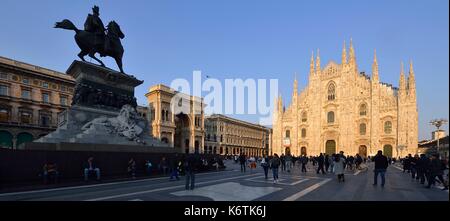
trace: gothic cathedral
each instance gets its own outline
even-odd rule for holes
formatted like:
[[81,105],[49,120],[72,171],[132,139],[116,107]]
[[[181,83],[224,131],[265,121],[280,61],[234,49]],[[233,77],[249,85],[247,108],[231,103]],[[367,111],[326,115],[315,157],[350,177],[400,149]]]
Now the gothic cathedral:
[[363,72],[359,73],[353,46],[351,40],[348,60],[345,44],[342,53],[341,65],[331,61],[322,69],[318,51],[315,62],[313,54],[311,59],[308,85],[298,94],[297,79],[294,80],[292,99],[291,105],[284,109],[281,96],[275,100],[275,107],[273,115],[273,134],[272,153],[280,154],[289,151],[296,156],[304,154],[308,155],[330,154],[344,151],[344,155],[351,155],[374,156],[378,150],[383,150],[384,155],[394,157],[416,153],[418,145],[418,113],[417,109],[415,80],[412,62],[410,62],[408,78],[406,78],[403,69],[403,63],[401,66],[399,88],[379,81],[378,65],[376,55],[374,54],[371,77]]

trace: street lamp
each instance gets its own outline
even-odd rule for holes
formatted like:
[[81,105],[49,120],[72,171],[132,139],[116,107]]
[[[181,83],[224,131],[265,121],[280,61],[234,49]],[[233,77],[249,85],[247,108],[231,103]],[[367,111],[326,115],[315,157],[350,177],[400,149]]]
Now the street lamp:
[[434,119],[429,122],[430,124],[435,126],[437,129],[437,151],[439,154],[439,137],[440,127],[447,123],[448,121],[445,119]]

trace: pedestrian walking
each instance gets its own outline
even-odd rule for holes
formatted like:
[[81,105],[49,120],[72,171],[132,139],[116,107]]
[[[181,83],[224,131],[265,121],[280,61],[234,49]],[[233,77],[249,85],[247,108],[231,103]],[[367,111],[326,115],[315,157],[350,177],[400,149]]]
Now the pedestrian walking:
[[445,181],[443,177],[444,171],[446,168],[446,163],[439,159],[439,155],[438,153],[431,155],[431,161],[429,165],[430,175],[428,179],[428,185],[425,187],[429,188],[433,185],[435,185],[436,178],[436,176],[439,180],[444,186],[443,190],[448,190],[448,185]]
[[321,152],[318,158],[317,157],[318,166],[317,171],[316,171],[318,175],[321,170],[323,175],[324,173],[325,175],[324,166],[325,160],[323,155]]
[[179,180],[178,172],[179,168],[178,170],[179,163],[178,156],[177,153],[172,159],[171,157],[170,162],[169,164],[171,172],[170,177],[170,181],[175,180],[173,179],[175,176],[176,180]]
[[417,171],[417,164],[419,160],[419,155],[417,154],[415,154],[413,158],[412,157],[410,161],[411,177],[413,180],[417,178],[416,177],[418,178]]
[[306,154],[302,156],[301,159],[301,171],[305,173],[307,172],[306,166],[308,162],[308,156],[307,158]]
[[245,155],[241,153],[239,157],[240,167],[241,168],[241,172],[246,172],[246,157]]
[[261,160],[260,164],[264,171],[265,179],[268,179],[269,162],[269,160],[266,154],[264,154]]
[[195,186],[195,174],[198,169],[198,167],[200,163],[200,158],[198,152],[197,152],[193,154],[190,154],[184,163],[186,180],[185,187],[186,190],[193,190]]
[[427,168],[430,162],[428,158],[427,158],[425,154],[421,154],[419,159],[417,160],[416,167],[417,173],[417,177],[420,182],[420,184],[424,184],[426,179],[427,172]]
[[291,154],[289,153],[287,153],[285,157],[285,158],[286,169],[289,174],[292,167],[292,161],[293,159]]
[[278,170],[281,163],[281,161],[277,154],[274,154],[273,158],[270,161],[270,167],[272,171],[273,175],[273,183],[278,183]]
[[341,154],[335,154],[334,159],[333,166],[334,174],[337,175],[338,181],[339,182],[345,182],[344,171],[345,165],[345,161]]
[[285,156],[283,152],[282,154],[279,158],[281,163],[281,171],[286,171],[286,165]]
[[380,174],[382,183],[381,182],[381,187],[384,187],[385,183],[385,174],[389,163],[387,157],[383,155],[381,150],[379,150],[373,160],[375,162],[374,177],[374,181],[373,185],[377,186],[377,182],[378,174],[379,176]]
[[328,173],[329,171],[328,172],[330,165],[329,157],[330,159],[330,157],[327,153],[324,158],[325,171]]

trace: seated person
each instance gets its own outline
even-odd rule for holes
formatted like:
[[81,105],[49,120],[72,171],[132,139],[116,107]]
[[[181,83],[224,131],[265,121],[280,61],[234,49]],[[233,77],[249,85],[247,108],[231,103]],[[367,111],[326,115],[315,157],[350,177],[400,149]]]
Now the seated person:
[[47,184],[48,182],[49,177],[53,178],[54,183],[57,183],[58,175],[59,174],[57,168],[57,164],[52,162],[47,162],[43,167],[43,172],[44,184]]
[[152,164],[150,160],[146,160],[145,167],[148,175],[151,176],[152,172]]
[[88,180],[89,173],[94,172],[96,173],[96,177],[99,182],[100,178],[100,169],[96,166],[94,162],[94,158],[93,157],[89,157],[87,161],[84,166],[84,177],[85,181],[89,181]]

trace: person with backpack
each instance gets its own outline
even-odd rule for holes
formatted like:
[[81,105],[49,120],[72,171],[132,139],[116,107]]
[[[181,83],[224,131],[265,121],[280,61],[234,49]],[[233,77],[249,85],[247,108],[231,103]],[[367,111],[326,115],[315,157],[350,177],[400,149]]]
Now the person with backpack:
[[281,163],[281,161],[278,155],[275,153],[273,157],[270,161],[270,167],[273,173],[273,184],[278,183],[278,170]]

